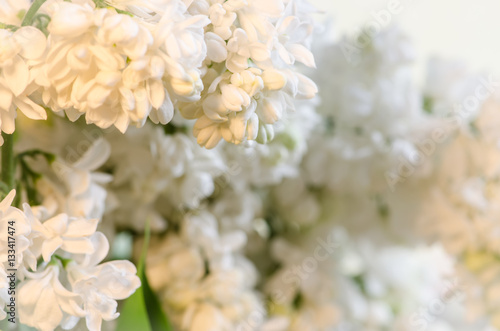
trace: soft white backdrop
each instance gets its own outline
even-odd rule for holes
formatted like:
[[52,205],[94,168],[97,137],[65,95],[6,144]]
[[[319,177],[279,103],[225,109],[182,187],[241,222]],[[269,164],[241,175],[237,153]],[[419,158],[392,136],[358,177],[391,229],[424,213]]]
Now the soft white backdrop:
[[[412,39],[418,51],[418,66],[422,67],[427,59],[434,54],[445,58],[462,60],[468,63],[471,69],[500,74],[500,0],[399,0],[401,10],[399,14],[392,16],[392,20],[400,25]],[[311,0],[318,8],[324,10],[326,16],[333,20],[336,33],[352,33],[361,27],[367,22],[375,20],[370,13],[389,8],[389,2],[398,0]]]

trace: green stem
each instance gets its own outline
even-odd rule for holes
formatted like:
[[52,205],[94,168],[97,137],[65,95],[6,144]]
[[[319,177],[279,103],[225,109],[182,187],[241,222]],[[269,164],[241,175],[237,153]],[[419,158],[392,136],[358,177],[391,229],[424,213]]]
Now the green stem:
[[130,12],[113,7],[104,0],[93,0],[96,5],[97,8],[111,8],[115,9],[117,13],[127,15],[133,17],[134,15]]
[[3,23],[0,22],[0,29],[8,29],[10,30],[15,31],[20,27],[14,26],[16,25],[11,25]]
[[35,0],[29,9],[24,17],[23,22],[22,20],[21,26],[28,26],[32,24],[35,14],[37,13],[39,9],[46,0]]
[[14,149],[13,151],[14,139],[13,134],[7,134],[4,132],[2,132],[2,136],[4,140],[4,143],[1,148],[1,166],[2,164],[1,173],[1,177],[2,181],[6,184],[9,190],[13,189],[15,186],[14,175],[15,177]]
[[104,0],[93,0],[93,1],[95,4],[97,8],[106,8],[107,6],[107,5]]
[[142,276],[142,272],[145,272],[145,263],[151,235],[150,230],[150,223],[149,219],[146,219],[146,221],[144,233],[144,241],[141,254],[140,260],[138,264],[137,270],[138,270],[137,274]]

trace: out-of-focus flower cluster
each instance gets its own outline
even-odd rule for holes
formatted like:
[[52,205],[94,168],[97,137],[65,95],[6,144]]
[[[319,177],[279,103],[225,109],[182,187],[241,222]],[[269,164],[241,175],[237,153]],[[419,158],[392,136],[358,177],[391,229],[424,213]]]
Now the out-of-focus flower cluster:
[[[311,54],[312,7],[304,0],[71,0],[46,0],[35,13],[29,11],[36,2],[7,0],[0,4],[0,129],[5,134],[15,133],[14,156],[16,190],[3,190],[0,206],[0,320],[8,318],[10,269],[16,269],[19,322],[40,330],[69,329],[112,330],[119,314],[117,300],[126,299],[142,284],[132,261],[137,262],[146,237],[152,235],[145,261],[145,275],[175,331],[346,331],[369,330],[493,331],[500,328],[499,198],[499,85],[494,76],[470,74],[461,64],[432,59],[425,88],[418,88],[413,73],[414,51],[410,42],[397,27],[384,30],[357,52],[356,66],[345,58],[345,40],[319,41]],[[9,229],[15,227],[15,246],[9,246]]]

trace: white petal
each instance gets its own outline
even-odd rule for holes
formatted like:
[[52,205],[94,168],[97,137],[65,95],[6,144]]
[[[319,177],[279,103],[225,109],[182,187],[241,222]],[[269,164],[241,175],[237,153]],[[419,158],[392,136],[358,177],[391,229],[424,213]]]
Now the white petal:
[[228,54],[224,40],[216,34],[212,32],[207,32],[205,35],[205,40],[207,44],[207,55],[210,60],[217,63],[223,62],[227,57]]
[[[174,115],[174,106],[171,100],[169,95],[167,94],[167,97],[164,100],[163,104],[156,110],[155,111],[157,117],[160,123],[164,125],[170,122],[172,119]],[[165,92],[168,93],[166,89]]]
[[116,71],[99,71],[96,76],[95,79],[96,82],[107,87],[112,87],[116,85],[120,80],[121,82],[121,73]]
[[259,120],[257,114],[253,113],[249,120],[247,124],[247,140],[255,140],[257,137],[259,129]]
[[90,239],[92,244],[94,248],[94,252],[90,254],[86,254],[85,259],[82,265],[89,266],[95,266],[99,264],[107,255],[109,251],[109,243],[105,235],[100,232],[96,232]]
[[65,214],[59,214],[43,222],[43,226],[57,234],[61,234],[65,232],[67,228],[68,216]]
[[16,190],[12,189],[9,193],[0,203],[0,211],[6,212],[9,207],[11,206],[16,194]]
[[222,101],[222,94],[210,94],[203,102],[203,111],[207,117],[214,121],[223,121],[227,120],[226,116],[229,111],[224,105]]
[[151,109],[151,105],[149,102],[147,93],[145,88],[139,88],[134,91],[134,95],[136,104],[136,118],[133,118],[133,120],[138,121],[142,120],[148,116]]
[[318,89],[315,83],[309,78],[301,74],[296,73],[299,80],[297,97],[299,98],[310,99],[314,97],[317,93]]
[[233,143],[238,144],[242,142],[245,136],[246,128],[246,119],[242,116],[235,116],[231,118],[230,119],[229,126],[230,130],[233,135]]
[[28,67],[24,61],[19,56],[15,56],[11,66],[4,67],[2,72],[6,80],[8,86],[15,96],[19,96],[26,88],[29,82],[29,71]]
[[11,91],[0,84],[0,110],[8,111],[12,104],[13,96],[12,92]]
[[75,254],[90,254],[94,252],[94,247],[92,244],[91,240],[87,238],[82,238],[78,239],[65,239],[61,245],[61,249],[67,252]]
[[[105,139],[101,137],[102,134],[100,130],[95,136],[98,137],[93,143],[91,147],[86,151],[80,159],[73,164],[73,168],[74,167],[81,170],[88,170],[92,171],[95,170],[105,163],[109,157],[111,153],[111,147],[109,143]],[[93,140],[96,137],[90,136]]]
[[76,238],[85,236],[89,236],[95,233],[99,221],[96,219],[89,219],[91,220],[84,219],[75,220],[70,222],[68,226],[67,230],[64,234],[64,237],[72,237]]
[[266,88],[270,90],[278,90],[284,87],[286,83],[286,77],[277,70],[273,69],[268,69],[270,70],[265,70],[262,75],[262,78],[264,82]]
[[14,37],[20,45],[21,49],[20,53],[24,58],[29,59],[36,59],[42,56],[46,49],[46,45],[47,39],[43,33],[38,29],[34,27],[29,26],[19,28],[14,34]]
[[75,37],[83,33],[89,29],[92,24],[92,9],[87,6],[82,6],[78,4],[66,3],[62,2],[58,3],[59,7],[51,17],[51,22],[49,23],[48,30],[53,34],[71,37]]
[[42,255],[45,262],[49,262],[54,252],[63,244],[63,240],[59,237],[55,237],[55,238],[47,240],[44,241],[42,248]]
[[256,7],[254,8],[259,12],[265,15],[268,15],[272,17],[278,17],[283,14],[284,10],[285,10],[284,5],[284,1],[280,0],[253,0],[252,5]]
[[119,113],[114,123],[114,125],[121,133],[125,133],[129,125],[130,121],[130,119],[128,115],[123,111]]
[[292,44],[287,46],[287,47],[291,54],[295,57],[296,61],[302,62],[304,64],[309,67],[315,68],[316,66],[315,62],[314,57],[311,51],[304,46],[300,44]]
[[259,61],[259,62],[268,60],[270,56],[270,52],[265,44],[257,43],[253,43],[250,47],[250,52],[252,60]]
[[263,102],[261,111],[259,111],[260,119],[266,124],[272,124],[282,118],[283,112],[283,107],[279,100],[272,98],[266,98]]
[[153,107],[157,109],[160,108],[163,103],[165,99],[165,89],[162,82],[158,80],[150,80],[147,85],[148,98],[152,106]]
[[35,103],[30,99],[27,97],[23,98],[19,98],[15,100],[15,102],[16,106],[20,109],[25,116],[31,119],[38,120],[45,120],[47,119],[47,115],[45,109],[39,105]]

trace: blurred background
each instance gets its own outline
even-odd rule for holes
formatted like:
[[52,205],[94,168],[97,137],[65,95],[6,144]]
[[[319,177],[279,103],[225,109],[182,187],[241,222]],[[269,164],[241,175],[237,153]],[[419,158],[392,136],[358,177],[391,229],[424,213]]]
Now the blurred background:
[[[436,55],[446,59],[463,60],[474,71],[500,72],[499,50],[500,52],[500,1],[495,0],[354,0],[311,0],[317,7],[325,12],[325,18],[333,22],[333,33],[337,36],[344,34],[352,35],[368,22],[374,20],[374,13],[386,10],[391,6],[398,9],[399,14],[392,15],[391,23],[397,23],[411,38],[418,52],[417,69],[425,68],[426,60],[431,56]],[[417,70],[421,79],[426,70]]]

